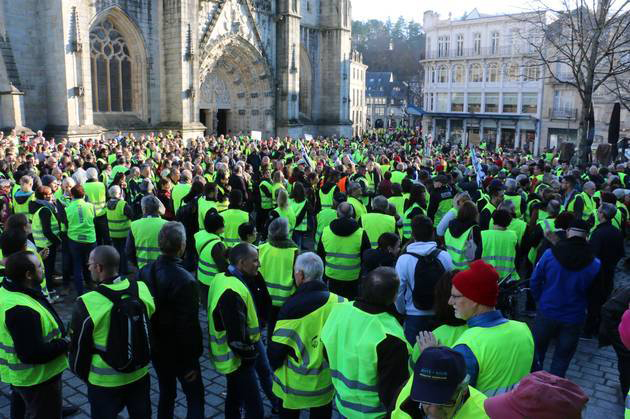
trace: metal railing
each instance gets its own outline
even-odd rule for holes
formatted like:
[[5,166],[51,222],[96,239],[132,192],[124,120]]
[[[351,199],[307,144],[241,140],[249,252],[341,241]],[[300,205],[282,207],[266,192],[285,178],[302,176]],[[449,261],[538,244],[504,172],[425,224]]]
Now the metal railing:
[[436,59],[459,58],[479,57],[480,58],[486,57],[513,56],[531,55],[534,52],[529,52],[527,46],[519,47],[517,46],[507,45],[495,48],[489,47],[483,47],[479,49],[471,48],[466,48],[459,50],[450,46],[448,52],[437,50],[427,50],[425,54],[425,59]]
[[549,119],[562,119],[577,120],[577,108],[549,108]]

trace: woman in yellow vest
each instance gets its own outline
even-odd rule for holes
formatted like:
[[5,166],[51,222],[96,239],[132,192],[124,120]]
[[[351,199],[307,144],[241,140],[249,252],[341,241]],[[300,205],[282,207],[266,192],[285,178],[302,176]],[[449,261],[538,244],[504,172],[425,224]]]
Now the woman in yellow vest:
[[288,219],[289,225],[289,229],[290,235],[292,235],[296,225],[296,216],[289,202],[288,193],[283,189],[279,189],[278,191],[276,200],[277,206],[274,210],[271,211],[269,215],[269,219],[272,220],[278,217],[284,217]]
[[108,223],[110,237],[114,246],[120,255],[120,263],[119,272],[123,275],[128,275],[128,269],[127,256],[125,250],[126,241],[131,227],[131,220],[133,220],[133,211],[130,205],[122,198],[122,189],[117,185],[113,185],[108,190],[110,198],[106,205],[106,212]]
[[295,216],[295,226],[293,234],[293,241],[297,244],[300,249],[304,248],[303,243],[309,233],[308,219],[311,212],[310,206],[306,198],[306,192],[303,184],[299,182],[296,182],[291,193],[290,206]]

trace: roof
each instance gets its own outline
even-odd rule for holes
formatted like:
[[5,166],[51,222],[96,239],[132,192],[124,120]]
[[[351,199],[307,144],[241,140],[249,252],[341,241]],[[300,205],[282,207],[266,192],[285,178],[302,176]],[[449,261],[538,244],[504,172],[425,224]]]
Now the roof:
[[397,103],[403,100],[407,97],[407,86],[401,82],[397,81],[394,81],[394,77],[392,72],[366,72],[366,95],[369,97],[386,97],[390,99],[395,99]]

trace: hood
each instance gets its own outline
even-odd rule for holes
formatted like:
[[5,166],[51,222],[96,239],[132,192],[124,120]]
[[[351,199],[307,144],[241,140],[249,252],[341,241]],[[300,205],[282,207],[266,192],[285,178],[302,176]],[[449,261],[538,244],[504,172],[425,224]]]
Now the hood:
[[114,210],[116,206],[119,201],[119,199],[110,199],[107,203],[106,205],[108,210]]
[[33,191],[29,192],[24,192],[20,190],[15,193],[14,198],[19,205],[23,204],[32,196],[34,192]]
[[298,248],[297,244],[290,239],[278,240],[274,240],[270,238],[269,239],[269,244],[274,247],[279,248],[285,249],[288,248]]
[[351,235],[358,230],[359,226],[356,220],[347,218],[342,218],[340,219],[336,219],[331,222],[330,226],[331,230],[335,235],[339,236],[346,237]]
[[421,256],[427,255],[433,251],[437,246],[436,242],[432,241],[428,242],[414,242],[409,244],[406,249],[406,252],[411,253],[417,254]]
[[558,244],[551,249],[554,256],[564,268],[573,271],[578,271],[587,267],[594,260],[594,256],[588,243],[585,239],[577,237],[572,237],[572,238],[561,240]]
[[474,225],[478,225],[474,222],[463,222],[458,219],[454,219],[450,221],[448,228],[451,234],[454,238],[458,238]]
[[324,184],[321,189],[322,193],[327,194],[329,193],[331,189],[335,187],[337,185],[334,183],[328,182]]

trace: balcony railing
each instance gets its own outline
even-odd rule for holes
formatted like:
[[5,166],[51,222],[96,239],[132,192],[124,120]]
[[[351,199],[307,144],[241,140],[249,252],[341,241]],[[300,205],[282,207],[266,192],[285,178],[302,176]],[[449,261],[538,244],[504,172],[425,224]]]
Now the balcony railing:
[[437,59],[458,58],[483,57],[518,56],[534,54],[532,52],[528,52],[526,47],[517,47],[509,45],[507,46],[500,46],[497,48],[483,47],[478,50],[474,48],[465,48],[462,50],[457,50],[457,48],[449,48],[448,54],[445,51],[433,50],[426,51],[425,59]]
[[577,120],[577,108],[550,108],[549,111],[549,119],[558,119],[573,120]]

